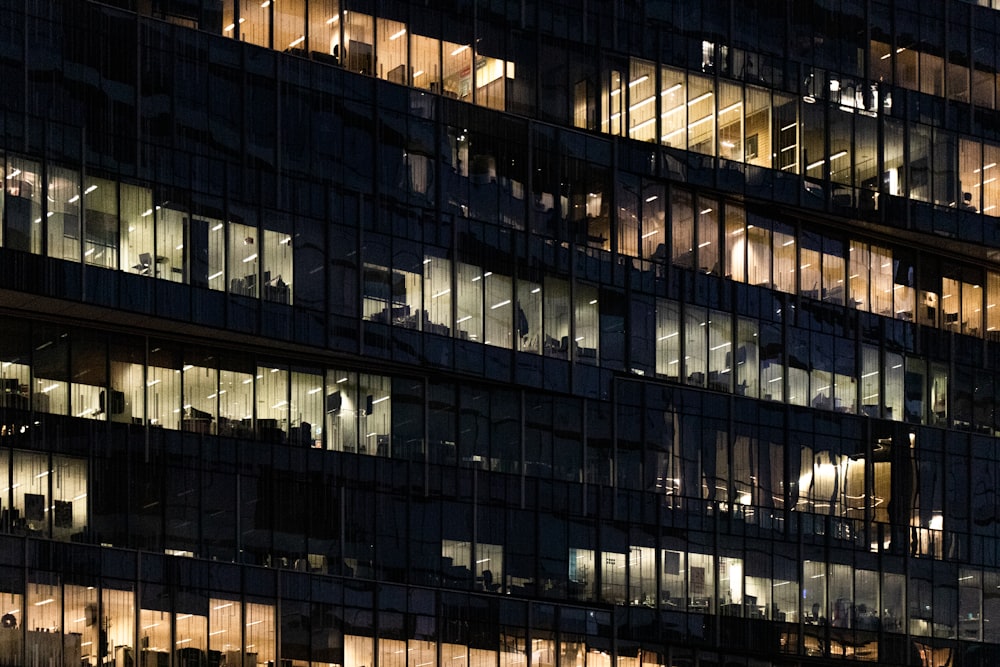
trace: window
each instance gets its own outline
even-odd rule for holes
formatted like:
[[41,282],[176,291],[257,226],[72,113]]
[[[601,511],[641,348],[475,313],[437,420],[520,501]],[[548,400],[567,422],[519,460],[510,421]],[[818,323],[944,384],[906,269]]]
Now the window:
[[81,193],[79,172],[52,165],[49,170],[48,207],[47,218],[48,252],[50,257],[79,262],[81,254],[81,208],[80,203]]
[[182,368],[183,396],[183,407],[182,426],[183,430],[205,434],[216,433],[218,413],[218,373],[214,359],[209,353],[188,349],[185,353],[185,362]]
[[656,310],[656,373],[669,379],[678,380],[682,369],[680,365],[680,351],[681,347],[680,332],[680,313],[678,303],[658,298]]
[[[156,255],[153,260],[160,266],[156,277],[175,282],[186,282],[190,280],[195,285],[194,277],[189,275],[189,269],[187,263],[187,215],[180,210],[157,207],[151,212],[155,216],[156,232]],[[220,275],[217,284],[221,286],[223,282]],[[204,275],[202,281],[199,285],[204,287]],[[201,248],[206,248],[205,244],[201,244]],[[219,266],[223,265],[220,260]]]
[[231,294],[252,297],[258,297],[258,268],[260,264],[260,245],[256,226],[230,222],[228,226],[229,242],[228,262],[229,290]]
[[3,228],[1,236],[5,248],[38,254],[42,252],[43,228],[42,221],[43,183],[41,176],[41,165],[36,161],[10,155],[6,171],[4,187],[0,195],[0,209],[5,211]]
[[526,280],[517,280],[517,294],[518,306],[516,315],[517,319],[516,325],[519,344],[518,349],[522,351],[541,354],[543,337],[542,326],[542,288],[540,284]]
[[315,58],[323,62],[340,63],[336,58],[339,54],[341,17],[339,6],[339,0],[311,0],[307,3],[309,14],[308,21],[309,49]]
[[564,359],[569,359],[571,336],[571,306],[569,288],[569,283],[564,280],[546,277],[544,281],[543,299],[544,303],[543,313],[544,317],[544,355]]
[[573,349],[575,350],[575,359],[582,363],[597,364],[598,358],[600,326],[599,315],[598,288],[581,283],[577,283],[575,293],[575,332]]
[[121,243],[121,257],[123,269],[143,276],[158,277],[168,272],[167,263],[168,258],[156,252],[154,241],[154,213],[152,205],[152,193],[148,188],[122,183],[120,188],[122,226]]
[[271,231],[264,229],[263,234],[264,242],[263,246],[262,279],[262,298],[269,301],[287,304],[292,303],[292,282],[294,275],[292,259],[293,259],[292,236],[286,232]]
[[94,177],[88,177],[84,191],[85,213],[84,256],[87,264],[112,269],[118,268],[119,231],[118,210],[118,190],[116,182]]

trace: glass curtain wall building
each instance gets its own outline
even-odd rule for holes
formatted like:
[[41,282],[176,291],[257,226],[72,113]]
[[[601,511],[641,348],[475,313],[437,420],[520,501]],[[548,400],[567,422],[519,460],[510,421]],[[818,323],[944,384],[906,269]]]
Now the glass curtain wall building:
[[1000,44],[997,0],[624,0],[582,3],[529,0],[0,0],[0,667],[809,667],[856,662],[903,667],[1000,665]]

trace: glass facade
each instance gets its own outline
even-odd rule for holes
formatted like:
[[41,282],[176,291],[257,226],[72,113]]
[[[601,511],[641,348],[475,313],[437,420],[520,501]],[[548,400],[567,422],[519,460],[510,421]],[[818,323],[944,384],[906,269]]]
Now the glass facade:
[[828,1],[545,3],[517,0],[427,2],[343,0],[0,1],[0,314],[0,666],[444,667],[464,661],[478,667],[802,667],[855,661],[902,667],[1000,663],[1000,536],[994,489],[1000,470],[1000,260],[997,109],[999,12],[987,2]]

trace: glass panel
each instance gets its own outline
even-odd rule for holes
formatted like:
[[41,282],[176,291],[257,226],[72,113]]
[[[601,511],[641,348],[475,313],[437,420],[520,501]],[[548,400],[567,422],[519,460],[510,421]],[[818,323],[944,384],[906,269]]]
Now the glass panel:
[[657,324],[656,363],[656,373],[674,380],[678,380],[681,372],[680,359],[680,315],[678,303],[658,298],[656,312]]
[[99,665],[103,664],[103,657],[108,651],[106,633],[98,623],[98,595],[96,587],[66,584],[63,594],[64,605],[63,616],[63,626],[65,630],[63,637],[64,650],[68,657],[79,658],[81,666]]
[[689,269],[694,268],[694,237],[695,233],[694,224],[695,220],[691,193],[683,189],[671,188],[671,224],[672,232],[671,239],[673,265]]
[[931,201],[931,128],[918,124],[913,124],[911,128],[909,139],[910,156],[909,170],[910,198],[920,201]]
[[236,223],[230,223],[228,227],[229,234],[228,275],[230,279],[229,288],[230,293],[255,298],[258,294],[258,267],[260,262],[258,247],[257,228],[253,226]]
[[[445,258],[426,256],[423,264],[425,297],[423,331],[442,335],[450,335],[452,322],[452,289],[451,261]],[[420,306],[411,300],[410,305],[416,308]],[[407,289],[408,293],[413,293],[414,289]],[[419,298],[419,287],[416,292]]]
[[35,347],[33,362],[34,386],[32,393],[32,404],[35,411],[67,415],[69,407],[69,371],[68,354],[69,350],[67,334],[61,330],[47,327],[35,327],[33,337],[38,343]]
[[656,141],[656,119],[657,105],[655,65],[654,63],[632,58],[630,62],[630,72],[628,88],[629,118],[629,134],[630,138],[641,141]]
[[699,211],[697,226],[697,253],[700,272],[716,275],[721,275],[719,260],[719,204],[718,200],[699,197],[698,203]]
[[772,594],[773,598],[773,604],[777,609],[777,620],[784,620],[788,622],[796,622],[799,616],[799,584],[798,561],[778,555],[773,555],[773,564],[774,568]]
[[577,282],[575,298],[575,335],[573,348],[575,351],[576,359],[584,363],[596,364],[598,362],[599,336],[600,330],[599,319],[598,288]]
[[982,212],[992,216],[1000,215],[998,208],[1000,204],[1000,181],[998,177],[997,166],[1000,161],[1000,146],[985,143],[984,150],[982,173]]
[[929,403],[931,407],[931,425],[946,426],[948,419],[948,372],[947,365],[935,362],[930,364],[930,394]]
[[[101,612],[104,616],[98,620],[107,634],[107,651],[114,656],[114,664],[132,662],[135,657],[134,648],[136,608],[133,584],[125,582],[117,582],[104,580],[102,590],[102,601]],[[144,630],[142,636],[147,637]]]
[[931,154],[933,162],[933,203],[951,207],[955,207],[959,205],[962,195],[958,190],[959,182],[957,137],[953,134],[934,128],[933,133],[934,146]]
[[743,559],[723,556],[718,556],[719,582],[720,613],[724,615],[741,616],[749,616],[752,611],[754,617],[760,617],[759,610],[755,599],[753,606],[745,608],[743,594]]
[[772,135],[771,100],[769,90],[748,86],[746,90],[744,157],[747,163],[766,168],[772,167]]
[[47,456],[43,454],[14,450],[12,461],[10,497],[12,504],[11,512],[12,526],[20,534],[44,537],[49,536],[48,505],[51,499],[49,494],[50,470]]
[[684,373],[688,384],[704,387],[706,382],[708,335],[707,309],[692,307],[687,308],[685,312],[685,326]]
[[885,354],[885,397],[884,401],[886,418],[898,420],[902,420],[904,416],[903,406],[904,402],[904,382],[905,374],[902,355],[887,352]]
[[407,67],[407,31],[404,23],[382,18],[378,18],[377,23],[377,30],[378,42],[376,46],[378,69],[377,76],[402,85],[408,85],[410,81],[409,71]]
[[870,285],[871,312],[890,317],[893,315],[893,295],[892,252],[887,248],[871,245],[870,250],[870,265],[869,269]]
[[475,81],[476,85],[476,103],[493,109],[504,110],[505,106],[507,79],[514,79],[514,63],[497,58],[478,53],[476,59]]
[[747,318],[740,318],[738,322],[737,345],[735,358],[736,370],[736,394],[754,397],[759,396],[759,358],[758,335],[758,324],[756,320]]
[[71,340],[71,369],[70,374],[73,379],[70,388],[71,414],[77,417],[103,420],[107,419],[107,400],[105,389],[107,382],[107,353],[104,341],[81,334]]
[[815,625],[826,624],[827,612],[826,580],[825,563],[816,561],[806,560],[803,564],[802,612],[804,621],[808,624]]
[[544,282],[544,355],[564,359],[569,359],[570,342],[571,306],[568,281],[546,277]]
[[245,605],[245,642],[246,660],[253,664],[275,662],[275,618],[274,607],[268,604],[256,603],[247,601]]
[[642,217],[640,233],[641,237],[642,257],[659,261],[665,261],[666,245],[665,227],[666,211],[666,195],[664,186],[657,184],[643,182],[641,207],[642,211]]
[[81,245],[80,224],[80,201],[81,193],[79,172],[54,166],[49,168],[48,211],[47,215],[48,251],[50,257],[80,262]]
[[965,282],[962,285],[962,333],[974,336],[981,336],[982,326],[983,291],[980,284],[972,284]]
[[625,107],[627,103],[625,78],[620,70],[612,69],[607,72],[603,98],[606,113],[606,117],[603,122],[603,130],[613,135],[619,135],[623,134],[625,111]]
[[483,322],[483,290],[485,279],[492,276],[492,272],[483,272],[479,267],[461,262],[456,262],[456,327],[457,337],[478,342],[482,341]]
[[411,35],[412,53],[412,85],[417,88],[434,91],[441,92],[440,40],[418,35]]
[[[185,363],[182,369],[183,391],[183,415],[182,424],[183,430],[207,434],[216,432],[218,388],[218,372],[213,366],[209,366],[211,358],[205,359],[206,355],[194,353],[188,349],[185,353]],[[201,366],[194,363],[206,364]]]
[[[373,51],[373,20],[371,16],[357,12],[345,12],[343,22],[343,35],[344,43],[343,66],[353,72],[365,74],[370,76],[375,74],[375,55]],[[336,48],[334,52],[336,56]]]
[[253,404],[253,378],[252,367],[244,364],[228,363],[224,359],[219,375],[219,410],[218,431],[220,435],[239,437],[252,437]]
[[[155,211],[156,227],[156,255],[155,259],[158,271],[157,277],[175,282],[186,282],[188,278],[186,239],[187,233],[187,215],[183,212],[171,209],[156,207]],[[222,282],[221,277],[216,283],[221,286]],[[220,269],[223,264],[219,262]]]
[[849,294],[848,305],[863,310],[869,310],[869,254],[867,244],[851,239],[849,250]]
[[465,100],[470,100],[472,89],[472,50],[469,44],[458,44],[442,40],[443,84],[443,92],[445,96]]
[[880,374],[879,351],[877,347],[867,345],[863,345],[861,351],[861,405],[862,413],[871,417],[877,417],[881,416],[879,407],[880,403]]
[[717,311],[710,311],[710,316],[708,330],[709,337],[708,344],[708,387],[720,391],[730,391],[732,383],[732,363],[731,318],[728,313]]
[[13,156],[9,159],[3,192],[0,192],[0,207],[5,210],[2,238],[4,247],[25,252],[41,254],[43,233],[42,217],[43,185],[39,162]]
[[119,234],[117,184],[113,181],[91,177],[86,180],[87,186],[84,191],[85,213],[84,257],[87,264],[114,269],[118,268],[118,256]]
[[207,643],[207,617],[208,611],[205,607],[206,599],[186,591],[179,591],[175,594],[176,608],[174,616],[175,634],[175,649],[177,664],[184,665],[197,664],[204,659]]
[[595,575],[594,550],[570,548],[568,570],[569,592],[571,599],[582,600],[593,600],[593,590]]
[[686,150],[687,142],[686,128],[687,116],[687,92],[685,86],[685,76],[683,71],[665,67],[661,67],[661,80],[660,103],[662,108],[661,117],[661,135],[660,140],[664,145]]
[[819,299],[821,295],[821,240],[818,234],[803,231],[799,262],[801,294],[812,299]]
[[382,456],[391,456],[391,378],[383,376],[360,374],[359,396],[361,400],[359,417],[360,453]]
[[[511,299],[512,293],[512,282],[511,277],[485,272],[483,282],[485,294],[485,344],[499,346],[511,350],[514,336],[512,330],[512,317],[514,310]],[[518,329],[527,330],[526,315],[518,302],[517,307]]]
[[996,304],[1000,303],[1000,274],[992,272],[987,272],[986,313],[986,322],[987,332],[994,332],[1000,330],[1000,307]]
[[262,297],[266,300],[285,304],[292,303],[291,281],[294,275],[292,262],[293,258],[292,239],[288,233],[264,230],[262,290]]
[[773,235],[773,248],[774,264],[773,277],[776,289],[788,293],[795,293],[796,287],[797,266],[796,261],[796,243],[794,231],[789,225],[775,224]]
[[262,440],[270,442],[283,442],[288,429],[289,403],[288,388],[288,371],[285,367],[258,366],[256,377],[256,423],[258,437]]
[[211,598],[209,602],[208,633],[208,646],[210,651],[218,651],[228,664],[232,660],[239,664],[239,652],[241,641],[241,621],[242,609],[239,601],[221,598]]
[[739,282],[746,282],[747,264],[747,234],[744,207],[727,203],[725,210],[725,257],[726,261],[725,276]]
[[895,316],[906,321],[914,321],[916,299],[915,278],[915,269],[912,262],[898,258],[893,260],[893,292]]
[[798,160],[799,130],[797,98],[774,93],[773,135],[777,138],[776,167],[783,171],[794,174],[800,173],[800,168]]
[[784,401],[784,367],[783,348],[780,326],[772,324],[763,324],[760,330],[760,380],[761,394],[765,400]]
[[152,192],[148,188],[122,183],[120,191],[122,226],[121,258],[123,269],[145,276],[160,277],[163,272],[160,267],[165,267],[167,257],[158,255],[154,247],[154,218],[152,206]]
[[324,385],[323,376],[318,373],[303,371],[291,371],[291,402],[289,410],[291,417],[291,429],[289,433],[289,441],[293,444],[310,447],[322,447],[322,440],[324,405]]
[[750,216],[747,228],[747,280],[749,284],[768,287],[772,286],[771,272],[772,258],[770,222],[755,216]]
[[743,90],[741,86],[720,81],[719,88],[720,97],[718,114],[719,136],[719,157],[740,162],[744,161],[744,123]]
[[655,606],[656,594],[656,549],[649,547],[632,546],[630,550],[629,563],[629,600],[636,605]]
[[626,554],[605,551],[601,553],[601,565],[602,569],[601,586],[601,599],[607,603],[622,604],[626,602],[627,591],[626,582],[626,564],[628,559]]
[[358,381],[355,373],[330,369],[327,374],[325,405],[327,448],[339,451],[355,452],[358,448],[358,419],[360,415],[360,407],[358,403]]
[[824,301],[840,305],[844,305],[845,295],[845,268],[844,245],[841,241],[824,237],[822,241],[823,246],[822,269],[822,297]]
[[108,417],[111,421],[126,423],[141,424],[145,423],[144,347],[140,344],[118,338],[110,348],[110,367],[109,400],[107,407]]
[[713,614],[715,610],[715,594],[713,556],[699,553],[689,553],[688,587],[689,593],[688,606],[689,612]]
[[240,40],[266,47],[270,46],[270,10],[271,0],[262,1],[256,0],[238,0],[238,8],[239,22],[238,31]]
[[715,155],[715,100],[713,91],[714,87],[712,79],[695,75],[689,75],[689,86],[687,103],[689,120],[687,125],[688,143],[688,150],[707,155]]
[[982,619],[983,640],[994,644],[1000,642],[1000,632],[997,622],[1000,617],[1000,573],[988,570],[982,574],[983,584]]
[[309,18],[308,32],[309,38],[309,48],[315,58],[323,62],[330,62],[334,64],[340,64],[339,59],[331,57],[335,54],[339,55],[340,33],[340,13],[339,0],[310,0],[308,4]]
[[[854,151],[853,124],[854,116],[853,109],[845,110],[838,107],[830,107],[829,114],[829,161],[830,178],[833,183],[849,185],[853,183],[852,172],[852,162],[854,158]],[[834,188],[833,193],[833,203],[841,205],[850,206],[854,202],[849,188]],[[820,175],[821,170],[807,175],[814,176]],[[866,155],[865,160],[871,160],[875,155]]]
[[[221,220],[192,215],[190,244],[191,248],[190,256],[192,264],[190,280],[192,285],[223,291],[226,287],[225,263],[226,237],[226,228]],[[165,215],[165,222],[163,236],[164,240],[176,237],[176,213],[168,211]],[[242,270],[239,275],[243,275]]]
[[687,608],[688,598],[686,591],[686,553],[682,551],[663,549],[661,553],[662,565],[663,570],[661,584],[661,603],[673,611],[683,611]]
[[289,2],[276,1],[272,3],[274,27],[274,38],[273,47],[284,52],[303,55],[307,53],[305,41],[305,11],[307,3],[300,0]]
[[148,362],[146,386],[147,390],[146,402],[150,425],[171,429],[179,429],[181,425],[181,372],[178,351],[162,346],[152,344],[148,357]]
[[543,339],[542,332],[542,290],[541,285],[523,280],[519,280],[517,284],[518,311],[517,334],[519,343],[518,350],[540,354]]
[[942,324],[945,329],[956,332],[960,331],[960,323],[959,312],[961,300],[961,283],[956,279],[945,276],[942,280],[942,293],[941,297],[942,313]]

